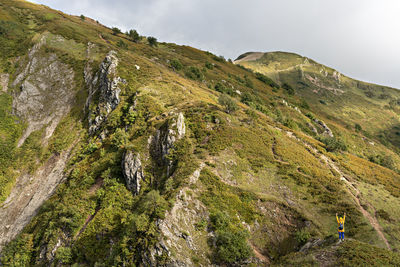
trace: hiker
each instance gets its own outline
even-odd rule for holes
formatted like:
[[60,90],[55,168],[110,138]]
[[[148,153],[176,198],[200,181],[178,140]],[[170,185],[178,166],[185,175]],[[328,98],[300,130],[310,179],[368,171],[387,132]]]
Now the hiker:
[[336,219],[338,223],[338,227],[339,239],[340,243],[342,241],[344,241],[344,226],[346,213],[344,213],[344,216],[339,218],[338,217],[338,213],[336,213]]

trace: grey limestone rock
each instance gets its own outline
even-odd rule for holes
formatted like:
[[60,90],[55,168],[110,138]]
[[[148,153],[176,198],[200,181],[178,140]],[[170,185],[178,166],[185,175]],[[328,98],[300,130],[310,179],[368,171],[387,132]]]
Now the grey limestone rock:
[[142,164],[140,159],[140,155],[132,151],[126,151],[124,154],[123,158],[122,163],[123,174],[126,182],[127,188],[135,195],[139,194],[141,186],[141,182],[144,180],[144,176]]
[[153,147],[151,151],[152,155],[156,160],[160,166],[167,166],[167,176],[171,175],[171,170],[173,169],[174,163],[167,157],[177,140],[182,139],[185,135],[186,131],[184,115],[181,112],[177,114],[175,113],[170,113],[171,118],[166,121],[160,128],[156,133],[153,139]]
[[97,74],[91,78],[89,66],[85,68],[85,81],[89,89],[89,95],[87,103],[87,108],[91,103],[94,93],[99,92],[99,102],[94,111],[89,112],[89,133],[92,134],[100,129],[101,125],[107,118],[108,114],[112,112],[117,107],[120,102],[120,98],[119,95],[121,91],[119,87],[119,83],[126,83],[125,80],[117,76],[118,59],[115,51],[110,51],[100,65],[100,68]]

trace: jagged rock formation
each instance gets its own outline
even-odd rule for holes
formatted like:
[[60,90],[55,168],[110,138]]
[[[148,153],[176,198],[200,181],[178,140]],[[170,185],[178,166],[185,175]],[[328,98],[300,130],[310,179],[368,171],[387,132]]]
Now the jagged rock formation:
[[136,153],[133,151],[126,151],[123,156],[122,165],[123,173],[126,183],[127,188],[135,195],[139,194],[141,186],[141,181],[145,180],[144,179],[144,175],[142,165],[140,158],[140,155]]
[[317,119],[314,119],[314,121],[322,127],[324,131],[323,134],[328,135],[330,137],[334,137],[333,133],[332,132],[328,126],[322,121]]
[[122,90],[118,87],[119,83],[125,83],[125,80],[117,76],[118,59],[115,51],[110,51],[100,65],[100,68],[97,74],[92,79],[90,73],[90,68],[86,67],[84,72],[85,76],[85,81],[89,88],[89,96],[87,106],[91,105],[92,97],[99,91],[99,98],[97,107],[92,111],[89,112],[89,133],[92,134],[100,129],[101,124],[105,121],[109,113],[115,109],[121,101],[119,95]]
[[186,130],[183,113],[176,114],[172,112],[173,113],[168,114],[172,117],[158,130],[153,138],[152,143],[152,147],[151,152],[153,156],[158,162],[160,166],[167,166],[167,176],[173,173],[171,171],[173,168],[175,163],[166,157],[170,151],[173,147],[176,141],[180,140],[185,136]]
[[[188,252],[195,251],[197,252],[202,251],[201,247],[207,242],[206,237],[197,235],[197,231],[193,222],[208,218],[209,215],[207,209],[201,201],[191,195],[191,190],[188,186],[196,184],[199,178],[201,170],[204,168],[205,164],[201,163],[199,167],[189,178],[189,185],[180,190],[175,199],[173,208],[165,214],[165,219],[157,221],[157,226],[163,237],[158,243],[143,256],[143,264],[147,266],[159,266],[157,259],[165,255],[171,258],[167,266],[193,266],[194,264]],[[211,261],[206,264],[211,266]],[[170,257],[173,253],[174,257]],[[206,258],[206,255],[202,255]]]
[[[74,89],[75,85],[74,78],[74,72],[70,67],[59,60],[56,54],[52,53],[41,54],[41,49],[46,43],[46,35],[45,33],[29,52],[28,57],[20,59],[19,63],[22,67],[12,85],[14,87],[19,87],[19,92],[15,94],[13,105],[14,114],[26,120],[28,126],[18,143],[18,147],[22,145],[27,137],[34,131],[39,130],[46,125],[45,140],[51,136],[62,117],[70,111],[75,94]],[[61,41],[65,39],[59,37]]]

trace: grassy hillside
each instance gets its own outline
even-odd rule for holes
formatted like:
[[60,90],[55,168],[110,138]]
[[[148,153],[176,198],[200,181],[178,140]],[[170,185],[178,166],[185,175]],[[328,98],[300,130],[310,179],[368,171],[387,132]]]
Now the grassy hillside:
[[[57,265],[92,266],[129,266],[159,264],[181,264],[200,266],[215,264],[231,266],[237,264],[254,266],[300,264],[336,264],[335,257],[340,257],[343,264],[356,266],[375,263],[370,257],[379,257],[378,265],[400,264],[397,251],[400,247],[400,204],[400,174],[400,158],[395,148],[396,139],[378,135],[397,120],[396,106],[380,112],[382,125],[373,130],[374,120],[366,120],[388,99],[368,98],[362,89],[344,87],[354,81],[342,75],[340,93],[321,88],[319,93],[297,87],[302,83],[316,86],[294,75],[296,67],[287,71],[289,75],[274,74],[278,68],[286,69],[305,61],[297,56],[283,54],[271,64],[264,64],[270,56],[264,55],[255,61],[240,61],[243,65],[265,74],[261,75],[206,52],[190,47],[166,43],[150,45],[145,37],[134,43],[127,34],[117,33],[87,18],[70,16],[26,1],[5,1],[0,3],[1,72],[11,75],[8,90],[0,95],[6,105],[0,111],[5,123],[0,123],[1,145],[10,152],[2,160],[1,170],[4,177],[0,182],[1,202],[8,197],[18,176],[40,169],[50,159],[73,147],[71,157],[65,169],[66,178],[19,235],[2,249],[0,263],[6,266]],[[27,54],[41,39],[44,43],[37,52],[44,56],[51,55],[74,71],[75,99],[71,111],[65,115],[48,141],[44,142],[43,130],[33,132],[20,148],[15,144],[26,127],[26,122],[12,114],[12,104],[21,89],[13,83],[18,73],[31,63]],[[115,75],[120,77],[120,101],[97,131],[90,135],[88,129],[101,99],[97,92],[92,95],[84,73],[97,73],[103,60],[112,49],[119,61]],[[164,161],[158,158],[151,143],[163,129],[168,129],[177,113],[183,113],[186,130],[184,137],[176,141]],[[144,177],[139,194],[135,195],[127,189],[121,162],[127,150],[140,154]],[[347,212],[346,236],[352,239],[340,245],[332,241],[336,235],[335,212]],[[299,252],[302,246],[315,240],[325,241],[305,251]],[[304,66],[304,75],[318,68],[312,60]],[[397,91],[379,86],[393,99],[397,99]],[[319,121],[324,121],[335,135],[330,137]],[[333,256],[325,260],[318,257],[322,250]],[[363,112],[365,121],[358,120],[357,113]],[[338,105],[345,105],[344,98],[350,105],[336,109]],[[173,163],[172,167],[164,165],[165,161]],[[333,75],[333,70],[324,67],[327,72]],[[362,128],[353,128],[356,121]]]

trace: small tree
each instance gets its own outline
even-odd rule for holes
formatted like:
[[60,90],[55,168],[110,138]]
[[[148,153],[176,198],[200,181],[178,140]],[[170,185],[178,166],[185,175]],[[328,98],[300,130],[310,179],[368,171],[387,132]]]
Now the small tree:
[[112,32],[113,35],[117,35],[122,33],[120,29],[116,27],[113,27],[112,30],[113,34]]
[[147,40],[149,44],[149,45],[153,47],[158,45],[157,38],[149,36],[148,38],[147,36]]
[[228,113],[232,113],[239,109],[235,101],[230,97],[226,94],[221,94],[219,98],[218,99],[219,104],[225,107],[226,112]]
[[85,20],[85,16],[84,15],[80,15],[80,18],[83,22]]
[[136,30],[130,30],[128,34],[128,35],[131,39],[134,42],[138,42],[140,40],[140,36]]

